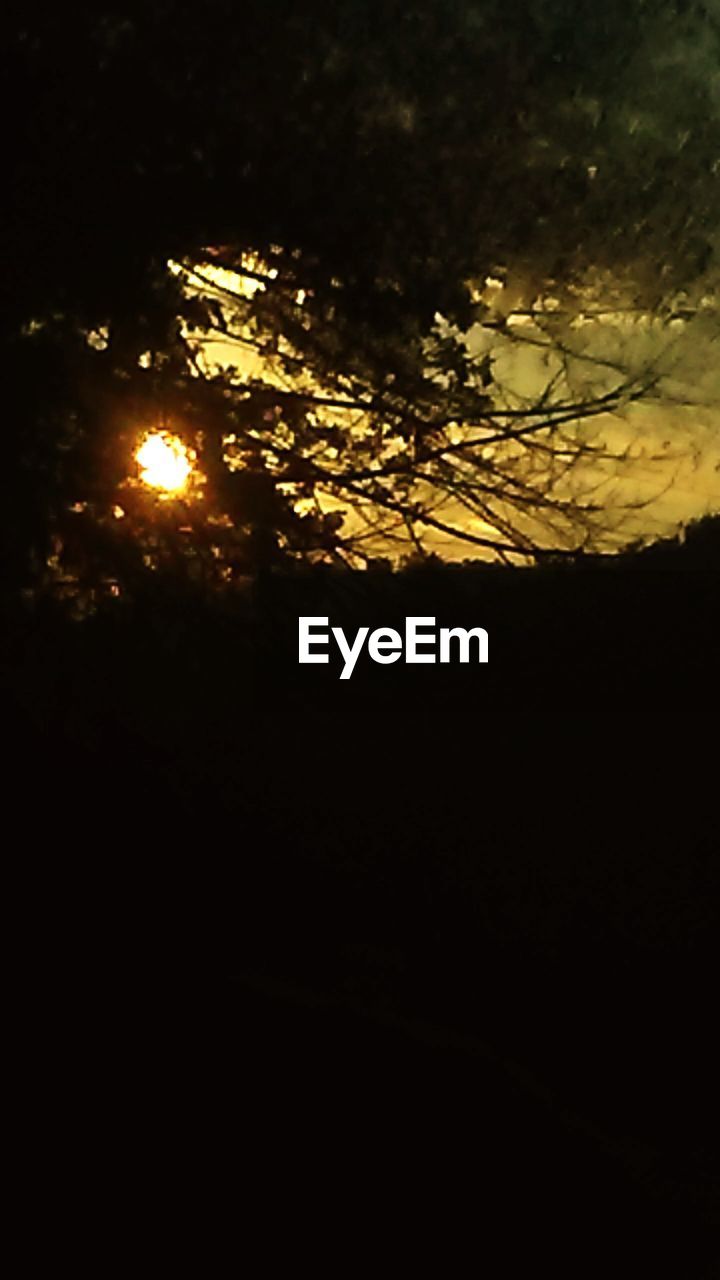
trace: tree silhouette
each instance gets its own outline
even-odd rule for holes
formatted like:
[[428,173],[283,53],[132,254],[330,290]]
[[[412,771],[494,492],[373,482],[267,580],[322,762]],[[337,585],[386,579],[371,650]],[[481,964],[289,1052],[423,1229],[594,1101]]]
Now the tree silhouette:
[[[505,556],[592,547],[602,509],[581,467],[597,448],[587,424],[654,389],[657,371],[604,367],[611,380],[577,396],[568,378],[568,321],[601,302],[671,313],[681,288],[692,306],[711,276],[718,123],[707,69],[718,47],[713,6],[626,5],[500,4],[317,4],[312,23],[288,4],[235,6],[218,0],[198,12],[157,0],[100,14],[90,5],[50,18],[16,16],[8,26],[19,101],[26,103],[13,144],[4,333],[9,399],[3,510],[16,582],[104,583],[111,592],[158,569],[217,584],[288,558],[374,559],[383,543],[426,554],[428,532]],[[138,433],[167,428],[196,453],[203,495],[163,498],[130,483]],[[479,330],[503,340],[542,340],[555,359],[544,388],[524,403],[503,396],[491,346],[474,349],[468,335]],[[207,363],[207,339],[212,336],[246,354],[234,372]],[[523,311],[536,329],[522,336],[510,321]],[[506,283],[500,297],[488,295],[489,276]]]

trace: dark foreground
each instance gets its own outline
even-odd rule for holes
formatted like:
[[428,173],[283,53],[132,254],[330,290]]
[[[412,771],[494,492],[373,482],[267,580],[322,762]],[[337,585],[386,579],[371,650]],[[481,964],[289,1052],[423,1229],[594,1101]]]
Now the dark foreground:
[[[136,1188],[152,1180],[147,1145],[181,1171],[204,1160],[211,1194],[237,1200],[248,1233],[265,1219],[267,1247],[290,1235],[301,1256],[346,1223],[338,1264],[358,1255],[382,1221],[390,1225],[406,1265],[411,1251],[452,1272],[462,1258],[494,1275],[715,1276],[720,1252],[718,1158],[712,1119],[717,1085],[717,700],[712,619],[716,577],[573,580],[571,591],[548,574],[511,611],[499,588],[422,583],[373,600],[302,587],[303,612],[337,614],[342,625],[388,622],[413,610],[495,632],[496,663],[476,672],[392,674],[369,668],[345,686],[326,670],[305,681],[291,662],[296,587],[271,585],[234,615],[191,611],[180,601],[77,628],[45,616],[15,630],[6,661],[9,806],[19,818],[8,858],[14,957],[24,1037],[19,1057],[36,1099],[36,1120],[89,1153],[111,1141]],[[154,1183],[158,1204],[173,1191]]]

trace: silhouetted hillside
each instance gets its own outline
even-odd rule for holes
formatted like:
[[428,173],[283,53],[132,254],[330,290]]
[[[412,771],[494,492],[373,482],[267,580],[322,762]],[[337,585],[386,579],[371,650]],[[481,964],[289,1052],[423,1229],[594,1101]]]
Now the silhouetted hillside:
[[617,558],[620,567],[695,569],[718,573],[720,564],[720,515],[708,515],[691,522],[679,533],[673,537],[658,540],[648,545],[632,548]]

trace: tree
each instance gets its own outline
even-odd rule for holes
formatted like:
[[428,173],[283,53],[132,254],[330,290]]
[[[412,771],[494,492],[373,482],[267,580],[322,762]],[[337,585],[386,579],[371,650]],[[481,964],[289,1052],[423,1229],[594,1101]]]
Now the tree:
[[[591,545],[600,509],[580,468],[595,447],[586,424],[657,387],[657,370],[604,367],[602,387],[571,393],[567,325],[592,304],[671,312],[681,288],[690,307],[708,294],[715,260],[718,115],[713,77],[720,27],[716,4],[626,4],[502,3],[317,3],[314,23],[287,3],[237,6],[218,0],[193,13],[169,0],[99,12],[92,5],[49,19],[18,16],[9,28],[20,101],[34,104],[19,120],[8,225],[9,297],[3,328],[13,413],[8,429],[4,513],[18,583],[49,576],[119,589],[159,568],[217,582],[287,558],[377,555],[378,535],[423,550],[428,529],[502,555]],[[205,483],[202,499],[161,499],[127,481],[138,432],[170,430],[194,450]],[[467,334],[517,341],[508,319],[521,310],[536,327],[522,339],[552,344],[554,365],[532,402],[508,402],[495,376],[494,351]],[[261,358],[252,374],[209,370],[196,340],[213,332]],[[500,300],[488,294],[488,276],[507,281]]]

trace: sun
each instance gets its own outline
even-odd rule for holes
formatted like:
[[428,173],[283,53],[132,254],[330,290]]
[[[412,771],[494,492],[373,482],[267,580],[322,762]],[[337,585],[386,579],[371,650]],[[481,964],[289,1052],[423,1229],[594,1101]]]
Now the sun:
[[149,486],[170,493],[178,493],[185,490],[193,470],[193,458],[191,453],[178,437],[164,431],[158,431],[147,434],[134,456],[140,467],[140,479]]

